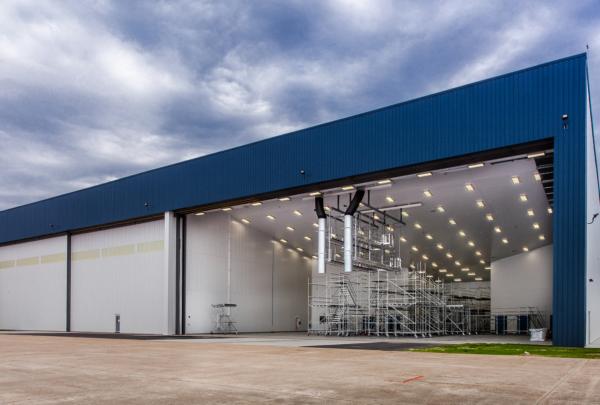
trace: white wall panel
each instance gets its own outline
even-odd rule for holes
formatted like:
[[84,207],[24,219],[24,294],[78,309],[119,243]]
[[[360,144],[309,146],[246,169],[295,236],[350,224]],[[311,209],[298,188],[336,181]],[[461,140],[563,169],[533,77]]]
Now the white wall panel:
[[121,333],[162,333],[164,312],[163,308],[164,246],[164,222],[163,220],[72,236],[72,331],[115,332],[115,314],[119,314],[121,319]]
[[237,308],[232,310],[232,316],[237,323],[240,332],[295,331],[296,317],[300,317],[305,330],[307,306],[306,287],[312,260],[303,259],[297,252],[289,252],[278,243],[274,243],[271,237],[251,227],[231,219],[227,214],[214,213],[201,216],[188,215],[187,233],[186,291],[187,333],[204,333],[212,331],[214,320],[211,305],[228,302],[237,304]]
[[540,310],[545,312],[548,318],[552,311],[553,257],[553,244],[544,247],[496,261],[491,262],[491,305],[492,311],[498,311],[502,309],[522,307],[536,307]]
[[0,329],[35,330],[64,331],[66,326],[66,237],[56,237],[48,239],[0,247]]

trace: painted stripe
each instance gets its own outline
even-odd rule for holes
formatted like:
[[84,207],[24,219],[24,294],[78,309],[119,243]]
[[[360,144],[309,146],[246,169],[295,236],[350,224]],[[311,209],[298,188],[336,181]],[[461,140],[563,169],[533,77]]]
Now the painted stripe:
[[102,249],[102,256],[105,257],[110,257],[119,256],[130,255],[135,253],[135,245],[133,244],[129,244],[131,245],[126,245],[111,247],[106,248]]
[[139,243],[137,245],[137,252],[140,253],[145,253],[158,251],[162,251],[164,248],[164,241],[162,240],[156,240],[158,241],[154,241]]
[[16,262],[16,266],[26,266],[37,265],[41,262],[39,257],[31,257],[29,258],[25,258],[17,259]]
[[0,261],[0,269],[2,269],[11,268],[15,266],[15,260],[8,260],[6,261]]
[[73,253],[72,258],[73,261],[86,260],[98,259],[100,256],[100,250],[98,249],[92,249],[94,250],[90,250],[75,252]]
[[53,254],[42,256],[41,259],[41,263],[44,264],[57,263],[61,263],[66,261],[66,254],[64,253],[55,253],[57,254]]

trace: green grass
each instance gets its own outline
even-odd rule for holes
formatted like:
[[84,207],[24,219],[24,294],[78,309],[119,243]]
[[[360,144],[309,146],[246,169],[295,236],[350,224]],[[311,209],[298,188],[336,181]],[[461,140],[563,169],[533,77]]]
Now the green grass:
[[555,357],[575,358],[596,359],[600,359],[600,349],[590,348],[578,348],[543,345],[513,344],[461,344],[457,345],[448,345],[424,348],[412,349],[410,350],[417,352],[452,353],[495,355],[525,355]]

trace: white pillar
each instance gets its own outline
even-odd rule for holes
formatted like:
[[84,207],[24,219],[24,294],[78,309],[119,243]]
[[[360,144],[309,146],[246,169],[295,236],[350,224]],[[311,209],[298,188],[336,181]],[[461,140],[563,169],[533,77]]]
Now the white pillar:
[[165,212],[164,219],[164,255],[163,278],[163,329],[162,334],[169,335],[175,334],[176,326],[176,264],[176,219],[173,212]]
[[351,272],[352,270],[352,223],[353,215],[345,215],[344,218],[344,272]]
[[319,218],[318,221],[318,274],[325,274],[325,242],[326,234],[325,230],[326,224],[326,218]]

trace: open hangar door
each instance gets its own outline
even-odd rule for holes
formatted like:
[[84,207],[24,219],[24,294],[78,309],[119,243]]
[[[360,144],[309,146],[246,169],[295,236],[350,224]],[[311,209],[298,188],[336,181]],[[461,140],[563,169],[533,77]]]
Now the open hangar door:
[[[347,335],[423,336],[472,333],[525,334],[529,328],[549,327],[552,308],[552,219],[553,185],[552,149],[397,177],[381,178],[366,182],[198,212],[188,215],[186,251],[186,334],[214,331],[219,310],[212,305],[235,304],[222,310],[240,332],[260,332],[306,330],[316,334]],[[324,247],[324,273],[319,273],[319,221],[315,212],[315,201],[322,197],[325,212]],[[345,249],[345,214],[358,189],[365,192],[356,211],[352,213],[351,248]],[[351,251],[351,272],[345,271],[345,250]]]

